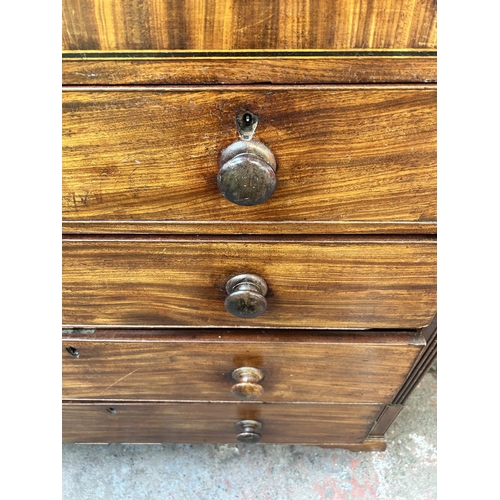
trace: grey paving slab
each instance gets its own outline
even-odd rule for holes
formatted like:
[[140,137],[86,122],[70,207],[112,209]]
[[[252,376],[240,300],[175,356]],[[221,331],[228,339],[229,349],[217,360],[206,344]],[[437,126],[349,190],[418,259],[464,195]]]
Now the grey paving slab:
[[407,401],[407,405],[387,434],[388,450],[380,453],[352,452],[344,450],[287,445],[89,445],[63,444],[63,500],[167,499],[172,500],[308,500],[331,499],[432,500],[437,498],[437,375],[435,367],[424,378]]

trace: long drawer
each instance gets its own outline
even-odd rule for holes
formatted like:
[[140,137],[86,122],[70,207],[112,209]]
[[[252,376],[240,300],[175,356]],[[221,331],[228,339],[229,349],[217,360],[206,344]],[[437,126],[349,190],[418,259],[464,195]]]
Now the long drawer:
[[69,334],[62,337],[63,399],[104,400],[169,401],[183,400],[228,401],[244,399],[254,399],[265,402],[390,403],[404,381],[405,377],[425,343],[424,338],[414,332],[397,332],[375,331],[368,333],[294,331],[288,334],[272,331],[252,333],[217,331],[208,334],[190,330],[150,332],[146,331],[123,332],[102,330],[93,334]]
[[[354,227],[361,230],[373,223],[386,225],[368,229],[389,232],[435,232],[436,209],[436,90],[434,85],[331,86],[195,87],[141,87],[110,87],[66,88],[63,97],[63,217],[65,232],[201,232],[315,233],[352,232]],[[277,162],[277,188],[269,200],[256,206],[239,206],[226,200],[218,189],[217,180],[221,151],[238,139],[235,118],[247,109],[260,116],[254,139],[264,143],[272,150]]]
[[[266,327],[324,329],[356,328],[421,328],[430,322],[436,310],[436,241],[431,237],[339,238],[220,238],[189,238],[113,239],[108,238],[66,239],[63,243],[63,325],[71,327],[121,326],[128,327],[235,327],[262,328]],[[267,310],[259,317],[241,318],[229,313],[225,306],[228,280],[243,273],[255,274],[267,283]]]
[[253,420],[262,424],[258,432],[262,437],[262,443],[293,443],[316,444],[341,443],[362,443],[384,405],[326,404],[290,404],[234,403],[165,403],[147,404],[90,402],[86,403],[63,402],[62,422],[63,426],[63,442],[97,443],[235,443],[240,431],[236,423],[246,420]]

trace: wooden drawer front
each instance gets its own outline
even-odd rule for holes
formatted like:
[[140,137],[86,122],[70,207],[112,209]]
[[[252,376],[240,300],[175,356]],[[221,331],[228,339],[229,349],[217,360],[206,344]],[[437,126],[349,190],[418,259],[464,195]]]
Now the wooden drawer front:
[[[242,420],[251,419],[261,422],[262,443],[361,443],[368,434],[375,419],[385,405],[299,404],[221,403],[135,404],[115,403],[111,404],[97,403],[80,403],[76,404],[63,404],[63,442],[98,443],[236,443],[236,423]],[[110,407],[117,413],[111,414]]]
[[[70,240],[63,241],[63,325],[71,327],[84,326],[151,326],[242,327],[351,328],[418,328],[429,324],[436,309],[436,245],[433,239],[352,239],[254,240],[229,238],[185,240],[161,239],[109,240],[104,239]],[[266,280],[269,290],[267,297],[267,312],[256,318],[239,318],[226,311],[224,304],[226,298],[225,283],[232,277],[244,273],[253,273]]]
[[[126,231],[211,232],[230,232],[320,232],[345,231],[345,224],[380,223],[426,225],[436,220],[436,93],[434,86],[362,86],[270,87],[257,89],[204,87],[185,89],[176,88],[100,90],[74,88],[63,95],[63,218],[73,232],[80,222],[80,231]],[[221,195],[217,186],[220,152],[238,139],[234,117],[247,108],[260,116],[255,139],[266,144],[276,156],[278,186],[270,199],[260,205],[245,207],[230,202]]]
[[289,49],[412,48],[421,49],[436,47],[436,0],[371,0],[368,5],[352,0],[317,0],[306,2],[302,0],[226,0],[218,4],[212,0],[184,0],[180,1],[162,0],[108,0],[104,2],[96,0],[63,0],[63,48],[67,50],[148,50],[182,49],[205,50],[260,49]]
[[[147,332],[131,334],[104,331],[87,339],[66,337],[63,342],[63,399],[148,400],[152,401],[181,400],[240,400],[230,392],[236,382],[231,375],[235,368],[252,367],[260,370],[265,377],[258,382],[265,391],[258,401],[288,402],[390,403],[404,381],[405,377],[425,343],[421,336],[407,332],[395,333],[346,334],[328,335],[303,332],[298,333],[238,334],[221,331],[209,335],[189,332],[152,334]],[[69,354],[73,349],[77,349],[79,358]]]

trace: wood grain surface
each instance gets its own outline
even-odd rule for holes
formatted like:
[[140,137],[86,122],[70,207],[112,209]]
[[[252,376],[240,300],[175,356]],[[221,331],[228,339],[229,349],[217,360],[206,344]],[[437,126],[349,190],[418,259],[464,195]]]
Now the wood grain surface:
[[63,0],[63,50],[154,50],[177,49],[208,50],[257,49],[311,49],[392,48],[419,49],[436,47],[436,0],[374,0],[361,2],[356,0],[316,0],[312,1],[294,0],[220,0],[216,2],[203,0]]
[[[172,401],[177,400],[240,400],[231,394],[231,387],[236,383],[231,374],[235,368],[252,367],[263,371],[264,377],[259,383],[265,391],[258,401],[271,402],[390,403],[425,343],[423,338],[404,331],[399,336],[383,333],[360,336],[354,333],[317,339],[310,333],[303,338],[277,340],[273,338],[248,343],[245,334],[227,335],[223,341],[217,333],[207,340],[205,336],[190,332],[186,334],[162,335],[124,335],[121,342],[112,333],[108,338],[104,332],[96,339],[94,334],[78,340],[67,335],[62,345],[63,399]],[[73,357],[68,350],[77,349],[80,357]]]
[[64,58],[62,64],[63,75],[62,80],[64,85],[160,85],[183,84],[196,85],[219,84],[323,84],[346,83],[427,83],[437,81],[437,62],[435,56],[415,56],[367,55],[363,53],[346,56],[304,56],[282,57],[269,55],[258,57],[237,57],[230,55],[223,57],[186,57],[188,53],[172,57],[167,54],[163,57],[131,59],[121,58],[98,60],[85,53],[78,59]]
[[[63,243],[63,324],[69,326],[171,326],[222,327],[343,328],[418,328],[429,324],[436,310],[436,241],[428,238],[371,239],[367,237],[350,240],[341,238],[293,239],[260,238],[256,239],[208,238],[187,239],[66,239]],[[257,318],[243,319],[230,315],[224,307],[226,281],[233,276],[245,273],[255,274],[263,278],[269,286],[267,311]]]
[[[342,223],[390,222],[403,223],[436,222],[436,89],[434,85],[397,86],[295,86],[154,88],[73,88],[63,94],[63,216],[65,222],[130,222],[135,223],[166,222],[263,223],[275,222],[304,225],[321,221],[326,227]],[[219,192],[216,181],[221,151],[237,139],[235,116],[246,108],[259,115],[259,124],[254,138],[266,144],[276,156],[278,187],[266,203],[252,207],[242,207],[229,202]],[[302,232],[291,227],[286,232]],[[321,231],[328,233],[331,229],[323,227]]]
[[[262,443],[326,444],[331,443],[362,444],[383,405],[335,404],[269,404],[240,402],[228,403],[178,403],[135,404],[116,402],[110,404],[65,402],[63,406],[62,420],[63,442],[102,443],[236,443],[236,423],[241,420],[252,419],[261,422]],[[116,413],[110,413],[109,408],[113,408]]]
[[188,235],[214,234],[223,235],[326,235],[378,235],[382,234],[391,235],[433,235],[437,234],[437,222],[376,222],[350,221],[344,222],[314,221],[310,222],[290,221],[257,221],[253,222],[243,221],[152,221],[148,222],[134,221],[76,221],[72,222],[62,222],[63,234],[68,236],[93,234],[100,235]]

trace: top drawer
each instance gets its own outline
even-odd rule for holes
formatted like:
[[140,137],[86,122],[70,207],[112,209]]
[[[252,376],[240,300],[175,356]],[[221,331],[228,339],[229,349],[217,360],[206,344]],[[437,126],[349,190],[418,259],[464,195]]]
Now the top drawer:
[[313,49],[370,49],[374,48],[427,49],[436,47],[436,0],[372,0],[366,3],[355,0],[228,0],[216,2],[208,0],[74,0],[63,0],[63,49],[68,50],[178,50],[182,49],[199,50],[277,49],[288,50]]
[[[127,88],[71,88],[63,94],[63,216],[66,232],[122,233],[127,232],[216,233],[313,233],[322,234],[382,231],[389,233],[434,232],[436,216],[436,90],[434,85],[330,86],[199,87]],[[254,138],[270,148],[276,159],[277,189],[268,201],[255,206],[238,206],[221,196],[217,183],[221,151],[238,139],[236,117],[247,110],[259,116]]]

